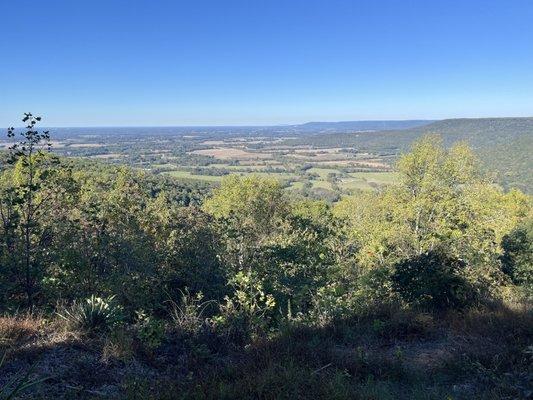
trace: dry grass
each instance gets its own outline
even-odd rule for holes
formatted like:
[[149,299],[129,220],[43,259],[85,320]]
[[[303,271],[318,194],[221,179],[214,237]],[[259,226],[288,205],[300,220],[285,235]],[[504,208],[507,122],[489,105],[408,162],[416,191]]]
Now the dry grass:
[[38,335],[44,325],[44,319],[40,316],[29,314],[14,316],[6,316],[0,317],[0,346],[10,346],[15,345],[32,338]]

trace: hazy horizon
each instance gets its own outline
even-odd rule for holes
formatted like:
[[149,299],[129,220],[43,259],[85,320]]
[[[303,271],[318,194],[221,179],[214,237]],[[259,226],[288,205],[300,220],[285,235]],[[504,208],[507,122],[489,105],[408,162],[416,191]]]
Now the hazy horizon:
[[[533,114],[529,115],[516,115],[494,116],[455,117],[435,118],[416,118],[394,119],[360,119],[338,120],[313,120],[291,123],[263,124],[219,124],[173,125],[102,125],[52,125],[46,124],[46,117],[42,121],[42,129],[52,129],[56,128],[60,129],[79,128],[134,128],[225,128],[244,128],[248,127],[253,128],[282,127],[287,127],[303,125],[311,123],[336,123],[359,122],[395,122],[418,121],[427,121],[428,123],[446,120],[461,119],[491,119],[495,118],[499,119],[512,118],[533,118]],[[25,126],[21,121],[21,118],[17,118],[16,123],[10,124],[2,128],[6,129],[11,126],[18,128]]]

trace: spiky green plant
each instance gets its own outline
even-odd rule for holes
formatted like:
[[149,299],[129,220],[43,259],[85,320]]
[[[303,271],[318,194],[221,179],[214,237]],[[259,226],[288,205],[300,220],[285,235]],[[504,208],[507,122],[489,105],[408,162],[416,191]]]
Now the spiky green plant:
[[118,325],[122,320],[122,308],[114,302],[115,295],[105,298],[97,297],[93,295],[79,303],[75,303],[70,307],[57,314],[75,327],[81,329],[88,331],[108,331],[114,326]]

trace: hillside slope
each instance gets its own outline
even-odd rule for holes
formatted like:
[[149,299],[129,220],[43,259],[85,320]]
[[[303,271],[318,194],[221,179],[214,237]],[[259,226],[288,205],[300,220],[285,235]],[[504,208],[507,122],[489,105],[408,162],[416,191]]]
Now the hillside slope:
[[422,126],[401,130],[350,133],[316,134],[288,141],[292,144],[309,144],[319,147],[352,147],[364,151],[399,154],[407,149],[413,141],[426,134],[436,133],[441,135],[446,145],[450,145],[457,141],[467,141],[479,155],[488,168],[496,173],[498,179],[506,187],[516,187],[529,193],[533,192],[533,128],[533,117],[529,118],[491,118],[469,119],[450,119],[438,121]]

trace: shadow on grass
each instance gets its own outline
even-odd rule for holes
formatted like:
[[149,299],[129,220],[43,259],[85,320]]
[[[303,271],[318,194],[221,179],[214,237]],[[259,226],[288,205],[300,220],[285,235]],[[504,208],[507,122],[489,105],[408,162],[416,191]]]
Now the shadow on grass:
[[119,351],[103,358],[108,338],[79,338],[54,341],[30,329],[31,336],[14,335],[8,362],[0,372],[2,376],[38,361],[33,378],[48,376],[53,378],[29,390],[37,398],[107,398],[142,399],[427,399],[526,399],[533,374],[532,363],[533,315],[530,308],[510,308],[500,305],[438,315],[395,309],[378,310],[363,317],[333,322],[320,328],[288,323],[279,331],[251,341],[245,345],[237,344],[212,331],[204,331],[197,335],[180,335],[170,331],[160,347],[149,352],[132,342],[131,357],[121,358]]

